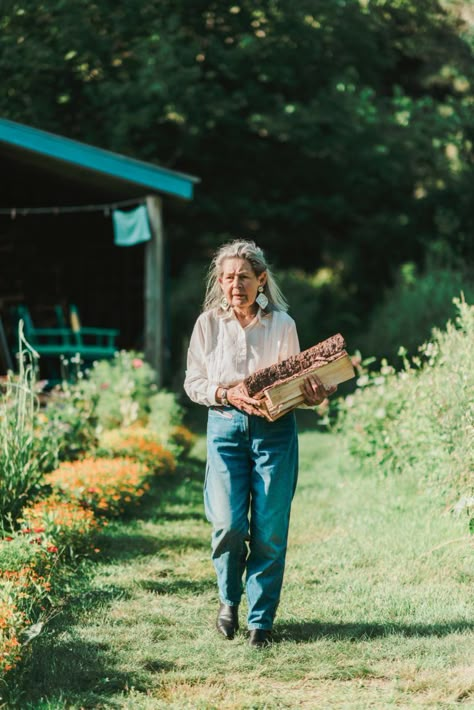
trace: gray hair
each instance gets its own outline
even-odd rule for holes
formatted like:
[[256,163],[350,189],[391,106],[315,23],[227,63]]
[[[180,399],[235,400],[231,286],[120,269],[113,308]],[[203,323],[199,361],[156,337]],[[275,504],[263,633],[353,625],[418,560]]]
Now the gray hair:
[[267,277],[264,292],[269,302],[266,310],[288,311],[288,304],[276,281],[262,249],[256,245],[255,241],[240,239],[235,239],[222,245],[215,254],[209,267],[206,285],[206,293],[203,305],[203,311],[209,310],[220,307],[223,295],[218,279],[222,275],[224,261],[230,258],[240,258],[248,261],[257,277],[266,271]]

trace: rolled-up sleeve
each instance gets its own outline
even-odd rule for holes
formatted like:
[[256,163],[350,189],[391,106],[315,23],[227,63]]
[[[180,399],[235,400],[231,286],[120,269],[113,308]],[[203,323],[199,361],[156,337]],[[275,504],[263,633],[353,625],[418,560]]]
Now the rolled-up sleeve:
[[215,394],[217,387],[214,382],[209,382],[209,378],[206,365],[205,344],[205,336],[202,319],[198,319],[193,329],[187,355],[187,365],[184,383],[184,389],[191,400],[199,404],[210,406],[217,404]]

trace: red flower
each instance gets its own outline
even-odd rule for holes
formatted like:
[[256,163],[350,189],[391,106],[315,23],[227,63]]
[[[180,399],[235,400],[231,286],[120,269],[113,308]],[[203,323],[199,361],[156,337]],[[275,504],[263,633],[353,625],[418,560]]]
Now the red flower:
[[58,547],[54,545],[48,545],[47,550],[48,552],[53,553],[57,553],[58,551]]

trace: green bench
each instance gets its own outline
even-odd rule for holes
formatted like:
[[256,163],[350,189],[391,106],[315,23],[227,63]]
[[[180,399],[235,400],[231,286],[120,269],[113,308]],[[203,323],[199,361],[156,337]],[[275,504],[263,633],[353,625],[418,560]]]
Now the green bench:
[[25,338],[40,356],[51,357],[64,357],[68,359],[77,356],[85,361],[89,361],[112,358],[118,350],[116,343],[119,333],[118,329],[95,327],[82,327],[80,320],[78,310],[75,305],[71,305],[69,310],[70,326],[68,326],[61,306],[55,306],[56,318],[59,327],[37,327],[34,323],[28,307],[24,305],[18,305],[15,310],[16,323],[23,319]]

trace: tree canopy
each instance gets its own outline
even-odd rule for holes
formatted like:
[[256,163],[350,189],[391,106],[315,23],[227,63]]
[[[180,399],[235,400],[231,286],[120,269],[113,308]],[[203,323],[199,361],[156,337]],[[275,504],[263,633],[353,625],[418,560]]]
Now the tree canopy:
[[122,4],[109,0],[46,0],[38,3],[12,2],[1,18],[0,72],[3,78],[0,113],[5,117],[202,177],[194,202],[184,209],[173,206],[167,229],[173,245],[173,269],[177,273],[188,259],[208,259],[209,250],[230,235],[253,238],[266,249],[275,266],[295,266],[311,272],[324,268],[335,275],[359,315],[369,310],[403,261],[421,262],[427,250],[441,242],[463,257],[472,257],[474,102],[473,28],[467,4],[426,0],[241,0],[227,3],[208,0],[129,0]]

